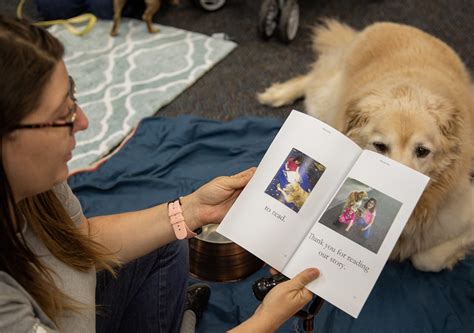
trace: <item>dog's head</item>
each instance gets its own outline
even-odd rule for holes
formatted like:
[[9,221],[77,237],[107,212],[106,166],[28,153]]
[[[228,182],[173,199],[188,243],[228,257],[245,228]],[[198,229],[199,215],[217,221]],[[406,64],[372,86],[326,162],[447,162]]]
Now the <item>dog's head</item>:
[[359,191],[357,194],[357,201],[359,202],[368,198],[368,196],[366,192],[364,191]]
[[345,207],[352,206],[362,201],[367,198],[367,193],[364,191],[355,191],[350,193],[346,201]]
[[427,175],[435,181],[448,172],[450,174],[457,169],[456,165],[465,158],[468,143],[462,140],[467,140],[463,115],[457,107],[456,103],[445,97],[435,94],[424,88],[407,84],[399,84],[371,91],[348,103],[342,126],[345,133],[363,148],[376,151],[402,163]]

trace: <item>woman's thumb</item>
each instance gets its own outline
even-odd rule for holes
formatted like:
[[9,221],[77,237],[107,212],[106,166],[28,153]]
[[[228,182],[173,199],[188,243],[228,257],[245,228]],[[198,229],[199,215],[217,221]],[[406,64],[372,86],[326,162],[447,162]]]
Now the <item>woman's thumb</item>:
[[320,273],[318,269],[316,268],[308,268],[303,271],[297,275],[291,280],[298,285],[298,287],[302,288],[314,280],[319,277]]
[[253,167],[248,169],[237,174],[235,174],[227,178],[228,185],[232,187],[233,188],[240,188],[246,185],[255,172],[256,169],[257,168]]
[[255,170],[256,172],[256,167],[252,167],[247,169],[243,171],[242,171],[239,173],[230,176],[233,178],[243,177],[247,178],[254,174]]

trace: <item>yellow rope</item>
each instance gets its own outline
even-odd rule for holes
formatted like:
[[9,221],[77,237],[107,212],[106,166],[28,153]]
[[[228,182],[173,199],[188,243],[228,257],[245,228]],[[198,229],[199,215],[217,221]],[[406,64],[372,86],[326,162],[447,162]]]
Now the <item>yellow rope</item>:
[[[66,29],[71,33],[75,35],[82,36],[86,34],[91,31],[97,20],[96,16],[90,13],[86,13],[72,18],[66,19],[62,19],[46,21],[38,22],[34,23],[35,25],[40,26],[49,26],[53,25],[58,24],[64,25],[65,29]],[[21,19],[23,17],[22,13],[25,0],[20,0],[17,9],[17,17]],[[83,24],[84,22],[88,22],[82,29],[78,29],[72,24]]]
[[22,13],[25,0],[20,0],[17,8],[17,12],[16,13],[18,18],[21,19],[22,19]]

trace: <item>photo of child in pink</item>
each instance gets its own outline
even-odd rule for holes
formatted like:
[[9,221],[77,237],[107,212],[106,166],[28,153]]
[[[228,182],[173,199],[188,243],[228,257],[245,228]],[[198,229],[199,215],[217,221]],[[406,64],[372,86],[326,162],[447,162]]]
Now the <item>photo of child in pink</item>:
[[358,211],[361,206],[364,199],[367,198],[367,193],[363,191],[355,191],[350,193],[346,201],[346,203],[340,216],[338,220],[339,222],[347,225],[345,230],[346,232],[350,230],[356,219]]
[[342,213],[339,217],[339,222],[343,223],[344,224],[348,224],[348,225],[352,224],[356,217],[356,215],[357,209],[354,209],[354,206],[349,206],[344,209]]
[[361,227],[360,231],[362,232],[364,239],[368,239],[370,235],[371,228],[374,222],[376,214],[376,204],[377,202],[375,198],[372,198],[368,199],[364,206],[361,216],[357,219],[356,224]]

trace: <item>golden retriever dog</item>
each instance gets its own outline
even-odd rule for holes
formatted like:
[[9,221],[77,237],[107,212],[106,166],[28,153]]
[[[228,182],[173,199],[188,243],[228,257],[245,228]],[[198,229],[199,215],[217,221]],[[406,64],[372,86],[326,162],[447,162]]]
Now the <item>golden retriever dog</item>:
[[350,207],[355,212],[361,207],[363,200],[367,199],[368,197],[367,193],[364,191],[354,191],[350,193],[349,194],[344,205],[343,209]]
[[[152,22],[153,15],[158,11],[161,5],[161,0],[145,0],[146,9],[142,17],[146,24],[148,29],[149,33],[154,33],[159,31],[159,29],[153,27]],[[118,30],[120,23],[122,10],[128,0],[113,0],[113,7],[114,11],[113,24],[110,34],[112,36],[118,36]],[[175,5],[179,5],[179,0],[170,0],[171,4]]]
[[416,268],[425,271],[438,271],[451,268],[474,249],[474,188],[470,181],[470,173],[474,147],[474,93],[472,81],[466,68],[455,52],[442,41],[414,27],[391,23],[375,23],[360,32],[334,20],[327,20],[314,30],[313,49],[318,57],[310,72],[283,83],[276,83],[258,96],[259,102],[276,107],[291,103],[298,98],[304,97],[306,111],[344,133],[363,148],[374,150],[423,173],[431,178],[428,186],[417,205],[391,254],[391,259],[400,260],[410,259]]
[[295,182],[293,183],[289,183],[282,189],[280,185],[281,184],[277,184],[277,188],[282,194],[286,202],[294,204],[298,209],[300,209],[306,200],[309,195],[309,192],[307,192],[303,189],[299,183]]

